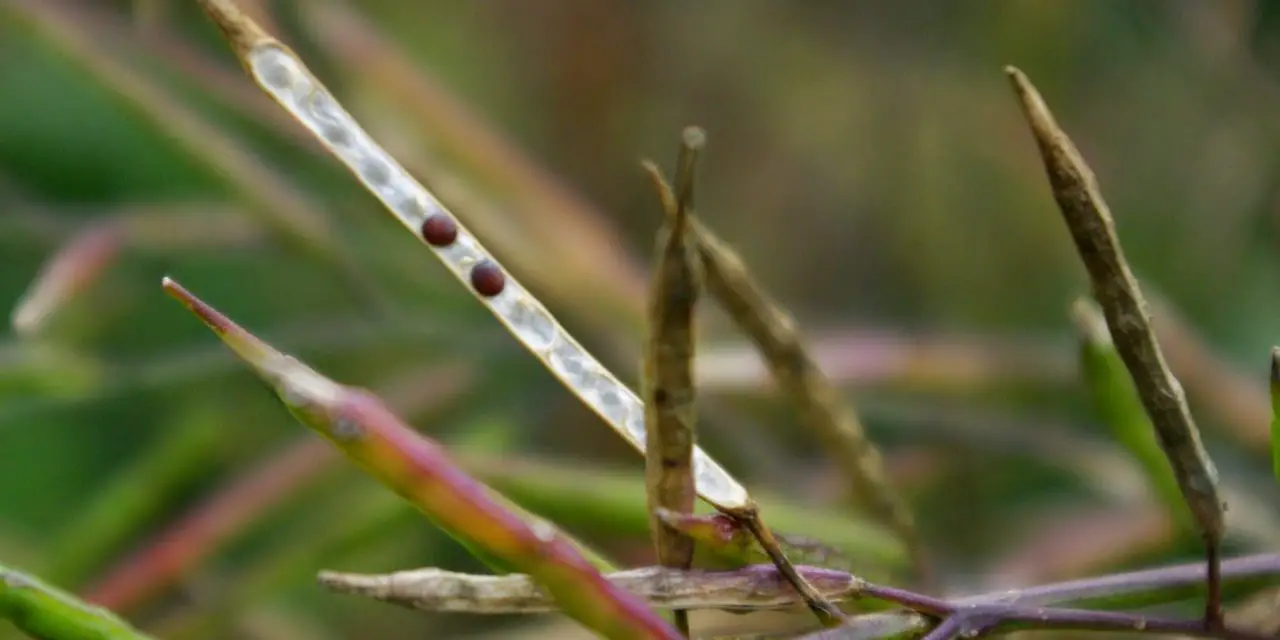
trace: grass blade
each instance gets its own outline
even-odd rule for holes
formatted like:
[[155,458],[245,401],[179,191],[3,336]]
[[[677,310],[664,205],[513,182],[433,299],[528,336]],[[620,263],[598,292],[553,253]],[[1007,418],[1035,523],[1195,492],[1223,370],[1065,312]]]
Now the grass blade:
[[17,336],[28,338],[40,334],[54,317],[63,311],[79,296],[101,282],[106,272],[119,262],[122,253],[133,250],[174,251],[186,255],[195,249],[240,247],[261,240],[262,232],[239,211],[214,212],[205,208],[194,216],[171,207],[150,209],[134,205],[121,212],[107,215],[72,233],[42,266],[14,307],[10,322]]
[[[201,0],[200,4],[221,29],[244,67],[261,88],[318,138],[335,157],[342,161],[406,228],[415,233],[486,308],[567,387],[638,451],[645,451],[646,430],[642,400],[570,336],[545,307],[507,273],[470,232],[465,229],[445,207],[366,133],[292,51],[261,29],[228,0]],[[699,495],[712,504],[728,508],[741,507],[749,503],[747,490],[715,461],[700,450],[696,450],[694,463]]]
[[[487,455],[466,457],[462,460],[469,471],[526,508],[558,522],[605,536],[634,537],[645,535],[648,525],[645,490],[642,482],[621,470],[581,466],[568,461],[554,461]],[[857,514],[847,514],[825,509],[797,505],[780,497],[773,498],[761,495],[762,510],[769,512],[771,520],[780,530],[814,532],[832,551],[829,556],[849,559],[849,567],[803,559],[805,564],[822,564],[851,571],[868,578],[886,579],[906,566],[907,560],[901,544],[889,531]],[[767,560],[767,555],[756,546],[751,556],[716,552],[715,544],[703,545],[695,531],[683,525],[685,517],[697,521],[711,517],[729,520],[733,531],[742,531],[741,526],[728,515],[718,514],[691,516],[662,511],[675,517],[668,519],[672,525],[699,539],[697,561],[714,560],[717,566],[737,567]],[[785,547],[795,537],[779,535]],[[703,547],[713,554],[701,554]]]
[[1102,307],[1118,353],[1124,362],[1153,425],[1161,447],[1171,464],[1181,493],[1191,511],[1206,548],[1208,571],[1205,622],[1211,627],[1221,627],[1222,619],[1220,591],[1220,546],[1224,531],[1224,503],[1219,491],[1216,469],[1204,448],[1180,384],[1169,369],[1152,329],[1149,311],[1138,284],[1127,263],[1115,231],[1114,220],[1102,196],[1096,178],[1068,136],[1060,128],[1038,92],[1022,72],[1009,66],[1007,72],[1037,143],[1057,203],[1090,277],[1094,297]]
[[184,423],[166,432],[136,460],[115,476],[107,479],[87,506],[77,511],[77,515],[54,540],[49,554],[54,561],[40,573],[59,583],[73,587],[124,547],[173,499],[207,473],[222,451],[222,437],[227,433],[218,419],[220,412],[201,409],[185,417]]
[[85,590],[88,599],[120,611],[130,610],[148,601],[193,571],[268,510],[275,507],[302,488],[314,482],[335,466],[333,452],[320,441],[309,439],[271,456],[247,472],[237,476],[187,513],[165,527],[138,550],[119,560]]
[[188,107],[162,84],[154,82],[120,60],[99,50],[94,36],[79,29],[74,21],[67,18],[78,11],[67,3],[45,0],[14,0],[0,5],[6,20],[15,20],[87,72],[104,87],[120,98],[122,104],[140,115],[157,131],[172,141],[176,147],[207,167],[284,241],[292,244],[322,265],[333,268],[353,295],[361,302],[382,310],[384,299],[380,289],[355,262],[331,220],[323,214],[313,200],[268,169],[254,153],[230,134]]
[[150,640],[148,636],[136,630],[126,622],[106,609],[85,604],[69,594],[17,570],[0,565],[0,619],[9,620],[20,630],[34,638],[45,640]]
[[1280,347],[1273,347],[1271,354],[1270,377],[1269,388],[1272,414],[1270,430],[1271,434],[1271,453],[1273,473],[1276,479],[1280,482]]
[[[648,436],[646,440],[646,483],[652,533],[659,561],[663,566],[682,569],[691,568],[694,550],[693,540],[665,524],[654,512],[660,508],[686,514],[693,512],[696,493],[692,464],[697,418],[694,376],[696,306],[701,293],[701,265],[688,226],[693,190],[693,177],[697,158],[706,137],[700,129],[689,128],[684,131],[677,167],[676,202],[672,203],[663,198],[664,221],[658,233],[656,267],[649,295],[648,324],[649,331],[643,368],[645,413]],[[678,609],[674,614],[677,627],[688,636],[688,616]],[[649,164],[645,166],[658,182],[661,178],[656,166]]]
[[399,419],[371,392],[338,384],[260,340],[168,278],[164,281],[165,289],[198,317],[265,381],[272,386],[295,417],[335,445],[357,466],[403,497],[484,559],[489,557],[534,577],[551,595],[565,613],[606,637],[620,639],[674,639],[682,637],[669,625],[637,599],[609,583],[552,525],[543,521],[528,523],[483,485],[457,466],[437,443],[421,435]]

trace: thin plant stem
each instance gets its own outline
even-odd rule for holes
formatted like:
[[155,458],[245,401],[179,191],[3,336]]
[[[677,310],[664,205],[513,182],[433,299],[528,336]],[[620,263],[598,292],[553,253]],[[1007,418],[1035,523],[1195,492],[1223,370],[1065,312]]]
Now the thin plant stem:
[[777,568],[779,572],[795,589],[801,596],[807,606],[825,627],[835,627],[845,620],[843,612],[826,598],[799,572],[783,550],[770,529],[760,518],[758,510],[752,509],[740,510],[732,515],[740,520],[753,535]]
[[[534,512],[602,534],[630,537],[643,535],[648,525],[644,487],[642,481],[618,470],[577,464],[572,461],[487,456],[463,456],[464,465],[473,473]],[[828,566],[880,578],[899,572],[907,563],[901,544],[890,532],[863,517],[789,503],[784,499],[763,494],[760,498],[778,530],[811,532],[823,536],[824,544],[775,532],[789,557],[807,564]],[[722,513],[687,516],[659,510],[659,516],[696,539],[702,559],[733,567],[764,562],[770,559],[735,518]],[[686,526],[687,521],[699,522],[710,519],[710,525],[724,532],[702,536],[695,527]]]
[[[743,521],[727,514],[696,515],[682,514],[668,510],[659,509],[656,514],[667,526],[680,531],[695,541],[700,547],[723,559],[742,564],[748,564],[768,559],[768,554],[759,544],[753,532],[748,529]],[[845,554],[832,546],[812,538],[775,533],[774,537],[782,551],[794,562],[834,569],[853,571],[854,567]]]
[[855,411],[817,365],[805,346],[793,319],[764,292],[740,256],[704,225],[695,219],[691,223],[703,263],[708,291],[755,344],[780,387],[792,401],[803,421],[821,438],[847,478],[854,496],[882,522],[898,534],[912,558],[917,577],[925,584],[930,582],[928,565],[909,506],[888,481],[881,454],[868,437]]
[[[866,583],[861,592],[862,597],[898,604],[908,611],[870,614],[851,618],[843,628],[806,635],[803,640],[897,640],[919,636],[941,619],[961,618],[946,626],[946,631],[961,628],[976,633],[1017,629],[1065,629],[1116,630],[1216,638],[1259,639],[1265,636],[1221,628],[1207,629],[1201,620],[1174,620],[1135,614],[1062,607],[1091,607],[1095,609],[1137,608],[1185,600],[1205,585],[1205,563],[1191,563],[1173,566],[943,600],[900,589]],[[1223,583],[1243,589],[1253,589],[1280,582],[1280,554],[1260,554],[1232,559],[1222,563]]]
[[248,149],[158,85],[119,61],[97,53],[91,36],[80,31],[65,15],[76,10],[57,0],[16,0],[0,5],[0,12],[8,13],[75,63],[120,98],[122,103],[141,115],[158,131],[186,153],[211,169],[216,177],[250,206],[250,210],[271,226],[279,238],[292,244],[319,263],[334,268],[352,294],[360,302],[379,310],[386,309],[384,293],[355,262],[352,254],[342,242],[332,222],[311,199],[274,174]]
[[[462,574],[435,568],[425,568],[378,575],[356,574],[326,571],[318,576],[320,584],[336,592],[356,595],[424,611],[490,615],[547,613],[555,611],[555,604],[528,576],[513,574],[501,576]],[[795,606],[802,601],[773,565],[752,565],[729,571],[682,570],[665,567],[647,567],[612,573],[605,576],[613,583],[644,600],[652,607],[672,610],[701,609],[755,611]],[[797,567],[798,571],[829,600],[845,600],[856,596],[863,584],[861,580],[845,572],[813,567]]]
[[[924,632],[932,619],[949,618],[944,631],[960,628],[978,632],[993,625],[1048,629],[1102,627],[1151,632],[1175,631],[1219,637],[1192,622],[1110,613],[1106,609],[1147,607],[1186,599],[1203,581],[1204,563],[1194,563],[995,592],[945,600],[892,587],[871,584],[843,571],[800,565],[796,569],[833,601],[859,601],[870,607],[893,605],[906,610],[858,616],[842,629],[816,633],[807,638],[885,638]],[[537,614],[555,610],[553,601],[526,575],[495,576],[462,574],[431,568],[374,575],[322,571],[318,581],[329,589],[424,611],[478,614]],[[661,567],[635,569],[609,574],[608,579],[657,608],[713,609],[736,611],[757,611],[797,605],[803,601],[773,565],[754,565],[731,571],[683,571]],[[1232,559],[1223,563],[1224,585],[1253,589],[1280,582],[1280,554],[1260,554]],[[1089,606],[1103,611],[1062,608]],[[1239,637],[1235,632],[1221,637]]]
[[6,620],[31,637],[46,640],[150,640],[150,637],[138,631],[122,619],[104,608],[88,605],[73,596],[34,577],[15,569],[0,565],[0,619]]

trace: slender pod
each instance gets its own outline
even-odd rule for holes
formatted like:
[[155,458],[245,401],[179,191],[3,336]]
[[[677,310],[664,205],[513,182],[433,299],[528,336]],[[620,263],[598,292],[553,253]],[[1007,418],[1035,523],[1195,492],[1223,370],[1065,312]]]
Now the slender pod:
[[801,420],[817,434],[850,482],[851,490],[857,501],[869,508],[875,517],[897,534],[907,548],[918,576],[928,582],[929,572],[910,507],[888,480],[881,453],[867,435],[856,413],[809,353],[793,319],[763,290],[738,253],[697,219],[689,222],[703,266],[707,290],[755,345],[777,383],[798,410]]
[[[697,419],[694,376],[696,308],[701,291],[701,266],[688,224],[693,195],[694,172],[697,158],[705,141],[705,133],[691,126],[684,131],[676,172],[676,200],[673,204],[658,191],[664,210],[663,223],[658,234],[655,269],[650,290],[647,322],[649,333],[645,347],[643,374],[643,389],[648,435],[646,441],[646,483],[651,529],[659,561],[665,566],[687,570],[693,564],[694,540],[667,525],[654,514],[657,508],[691,514],[697,497],[692,463]],[[688,634],[688,620],[682,610],[675,611],[676,625]],[[650,163],[644,166],[655,181],[662,181],[658,168]]]
[[336,383],[292,357],[275,350],[167,277],[163,287],[200,319],[269,385],[298,420],[331,442],[359,467],[408,501],[483,558],[495,560],[538,580],[565,613],[605,637],[621,639],[676,639],[682,636],[641,601],[607,581],[556,527],[544,521],[527,522],[511,506],[453,462],[438,444],[418,433],[390,411],[379,398],[365,390]]
[[[762,519],[757,504],[749,499],[745,504],[733,507],[717,506],[722,513],[735,520],[751,534],[764,552],[773,561],[781,574],[793,583],[794,587],[803,597],[807,605],[824,625],[835,626],[843,617],[841,611],[821,595],[796,569],[772,531]],[[699,235],[694,238],[704,270],[710,276],[720,265],[710,264],[703,250],[704,238],[701,227],[689,211],[680,211],[683,203],[692,196],[692,185],[684,185],[680,193],[673,189],[650,162],[645,165],[653,181],[656,191],[666,210],[679,217],[678,226]],[[746,308],[731,308],[730,313],[737,320],[753,323],[761,319],[752,315],[773,309]],[[730,306],[738,301],[721,297],[721,303]],[[757,342],[758,347],[768,355],[767,346]],[[700,132],[694,131],[693,138],[700,144]],[[687,174],[691,169],[682,168],[681,174]],[[745,317],[740,318],[737,313],[742,312]],[[745,271],[740,270],[740,274],[745,276]]]
[[1126,366],[1182,493],[1205,543],[1208,572],[1205,623],[1213,628],[1222,624],[1220,592],[1220,546],[1224,531],[1224,502],[1218,486],[1217,471],[1203,445],[1182,388],[1170,370],[1153,331],[1148,307],[1123,252],[1116,233],[1114,220],[1093,173],[1067,134],[1061,129],[1037,90],[1022,72],[1010,66],[1006,70],[1036,142],[1055,200],[1090,278],[1093,296],[1102,308],[1117,351]]
[[1122,360],[1116,350],[1101,310],[1091,301],[1082,298],[1072,306],[1072,315],[1081,337],[1081,368],[1096,411],[1114,436],[1141,465],[1156,494],[1166,505],[1171,513],[1185,521],[1186,505],[1166,458],[1160,447],[1148,417]]
[[[639,397],[582,347],[532,294],[517,282],[443,204],[376,143],[290,49],[269,35],[228,0],[198,0],[223,33],[237,57],[253,80],[323,144],[403,225],[419,237],[484,306],[570,390],[638,451],[646,450],[645,408]],[[742,507],[749,502],[747,489],[706,453],[695,448],[693,462],[698,493],[707,503],[726,508]]]

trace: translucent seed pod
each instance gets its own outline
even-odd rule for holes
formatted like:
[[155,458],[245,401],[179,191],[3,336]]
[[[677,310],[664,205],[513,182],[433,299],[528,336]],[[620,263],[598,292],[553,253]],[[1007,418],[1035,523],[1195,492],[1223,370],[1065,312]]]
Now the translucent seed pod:
[[[547,310],[501,266],[443,205],[372,139],[291,51],[268,36],[242,31],[233,36],[234,44],[255,81],[324,144],[398,220],[418,237],[474,295],[498,317],[501,322],[573,392],[637,450],[644,452],[646,435],[643,404],[639,397],[572,338]],[[730,510],[751,504],[746,489],[700,448],[694,452],[694,471],[699,495],[711,504]]]

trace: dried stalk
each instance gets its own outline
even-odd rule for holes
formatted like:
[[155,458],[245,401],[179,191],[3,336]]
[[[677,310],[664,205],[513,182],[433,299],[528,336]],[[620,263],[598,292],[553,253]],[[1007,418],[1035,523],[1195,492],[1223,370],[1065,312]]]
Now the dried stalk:
[[[658,233],[656,265],[650,289],[647,325],[649,329],[643,368],[646,436],[646,491],[651,530],[659,561],[665,568],[690,569],[694,554],[694,541],[656,516],[658,508],[690,515],[697,497],[692,464],[697,417],[694,375],[696,309],[702,286],[701,265],[687,225],[693,205],[694,173],[698,156],[706,140],[701,129],[688,128],[683,132],[676,172],[675,203],[661,197],[665,219]],[[686,612],[677,609],[673,616],[677,627],[687,636],[690,630]],[[663,180],[655,164],[644,165],[657,184]]]
[[604,637],[631,640],[652,639],[673,640],[683,637],[642,602],[607,581],[556,527],[542,520],[527,521],[510,505],[455,464],[437,443],[421,435],[394,415],[373,393],[334,382],[290,356],[280,353],[168,278],[164,280],[165,289],[198,317],[268,384],[298,420],[331,442],[359,467],[410,502],[480,558],[490,563],[529,574],[549,592],[563,612]]
[[[426,611],[474,614],[534,614],[555,611],[555,604],[536,583],[527,576],[517,574],[501,576],[461,574],[434,568],[427,568],[379,575],[321,572],[318,582],[332,590]],[[605,576],[610,582],[644,600],[652,607],[662,609],[764,610],[800,605],[803,601],[771,565],[753,565],[736,570],[717,572],[650,567],[617,572]],[[859,579],[845,572],[813,567],[798,567],[799,571],[829,599],[844,600],[856,596],[863,583]]]
[[1169,369],[1152,330],[1149,311],[1138,284],[1125,259],[1115,229],[1113,218],[1102,196],[1096,178],[1068,136],[1061,130],[1039,93],[1022,72],[1010,66],[1006,70],[1037,143],[1056,202],[1088,272],[1094,296],[1102,308],[1117,350],[1124,362],[1153,425],[1161,447],[1170,462],[1183,497],[1191,511],[1205,545],[1208,570],[1205,624],[1210,628],[1222,626],[1220,583],[1220,546],[1224,531],[1224,503],[1218,488],[1217,471],[1204,448],[1181,387]]
[[[832,600],[865,602],[867,607],[895,605],[907,610],[858,616],[841,629],[804,636],[811,639],[919,637],[937,617],[973,612],[1004,627],[1026,626],[1034,613],[1044,614],[1038,628],[1066,628],[1072,626],[1118,628],[1155,633],[1171,629],[1192,635],[1216,637],[1253,637],[1239,632],[1207,632],[1192,622],[1152,618],[1140,615],[1110,613],[1106,610],[1143,608],[1187,599],[1203,581],[1203,563],[1193,563],[941,600],[901,590],[868,583],[846,573],[813,567],[797,568]],[[482,576],[461,574],[435,569],[422,569],[379,575],[322,572],[320,583],[337,592],[363,596],[418,610],[479,614],[535,614],[553,610],[553,602],[525,576]],[[682,571],[653,567],[609,574],[609,580],[658,608],[686,608],[736,610],[762,610],[798,604],[800,600],[772,567],[758,565],[728,572]],[[1243,590],[1276,584],[1280,577],[1280,554],[1261,554],[1232,559],[1223,564],[1224,583]],[[1087,607],[1105,610],[1092,612],[1070,607]],[[965,626],[965,620],[957,620],[950,628]]]
[[806,348],[792,318],[774,303],[761,288],[737,252],[695,219],[691,223],[703,262],[708,290],[756,345],[781,389],[790,397],[804,423],[817,433],[850,481],[851,488],[859,502],[869,507],[877,518],[899,536],[907,548],[918,576],[927,584],[929,571],[909,506],[898,494],[887,478],[880,453],[867,436],[854,410],[816,364]]
[[759,512],[753,507],[738,510],[732,515],[740,520],[741,524],[749,530],[769,557],[779,572],[801,596],[807,606],[817,617],[825,627],[836,627],[846,619],[842,611],[822,595],[800,572],[788,557],[771,531],[759,516]]

